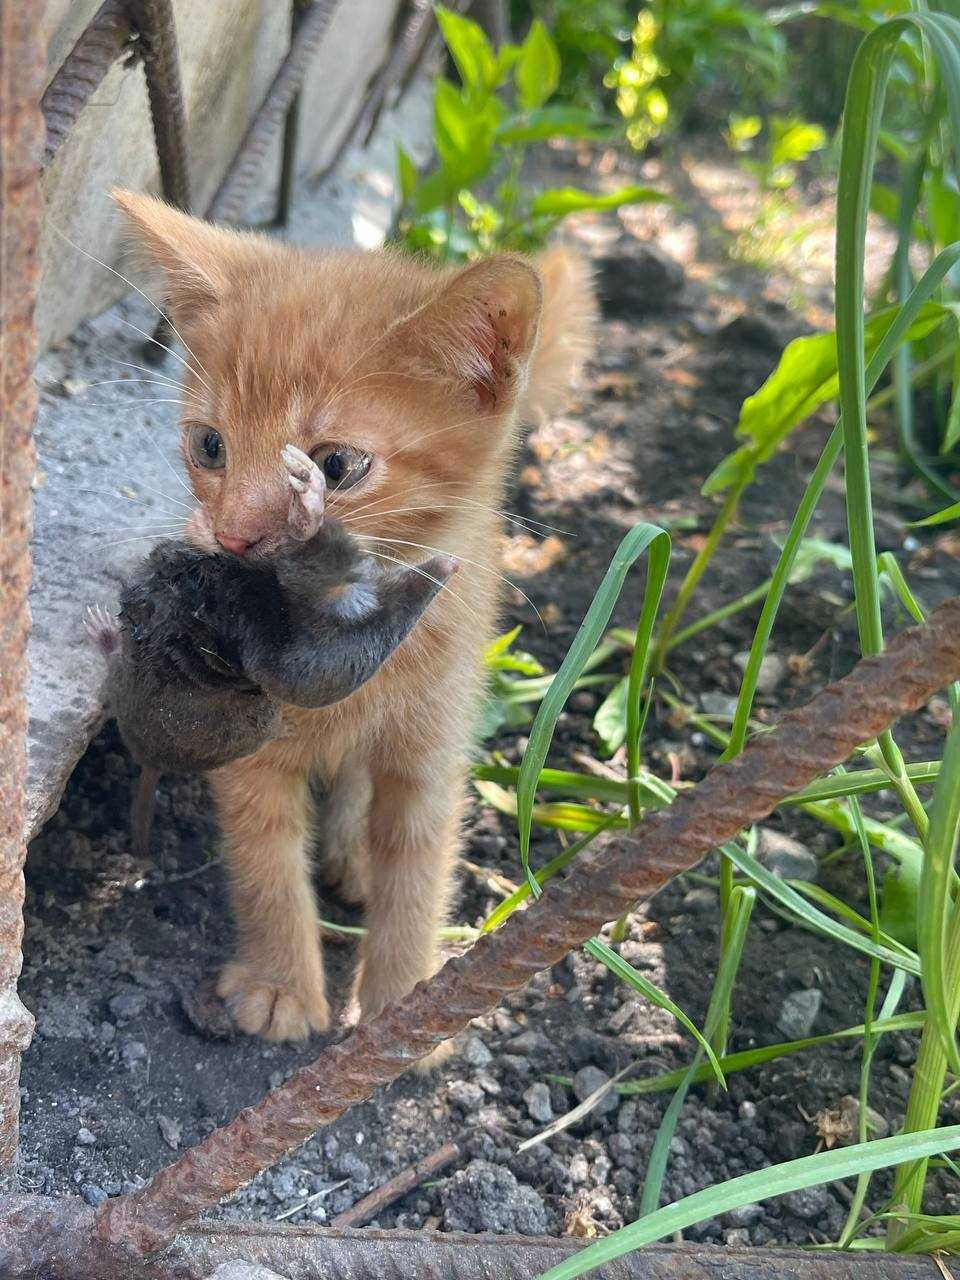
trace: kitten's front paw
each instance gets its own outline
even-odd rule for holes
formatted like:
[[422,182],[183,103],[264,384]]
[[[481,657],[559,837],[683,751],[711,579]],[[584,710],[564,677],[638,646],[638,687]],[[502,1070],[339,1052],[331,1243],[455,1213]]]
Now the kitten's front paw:
[[325,480],[323,472],[307,454],[292,444],[287,444],[282,451],[281,456],[292,491],[288,516],[288,525],[291,535],[299,541],[306,541],[317,533],[323,522],[325,502]]
[[271,1041],[306,1039],[312,1031],[326,1031],[330,1024],[330,1015],[321,975],[298,979],[296,984],[272,981],[245,961],[233,961],[224,967],[217,986],[217,993],[224,1002],[238,1028],[247,1034],[260,1036]]

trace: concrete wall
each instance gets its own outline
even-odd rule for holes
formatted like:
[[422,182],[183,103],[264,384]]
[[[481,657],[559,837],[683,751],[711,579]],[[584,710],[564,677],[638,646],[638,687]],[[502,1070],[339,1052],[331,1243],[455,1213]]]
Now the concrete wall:
[[[46,216],[42,240],[43,276],[38,306],[38,326],[44,347],[66,337],[83,318],[100,312],[125,291],[126,286],[102,266],[84,256],[84,250],[112,268],[122,269],[122,230],[107,193],[115,185],[158,192],[159,184],[142,67],[113,66],[45,176]],[[289,46],[290,0],[174,0],[188,121],[188,142],[194,202],[199,211],[207,206],[228,167]],[[297,172],[307,176],[320,170],[335,151],[367,84],[382,62],[394,28],[399,0],[341,0],[304,87]],[[48,48],[48,79],[52,77],[99,6],[100,0],[47,0],[41,17]],[[264,186],[272,189],[279,169],[279,141],[264,163]]]

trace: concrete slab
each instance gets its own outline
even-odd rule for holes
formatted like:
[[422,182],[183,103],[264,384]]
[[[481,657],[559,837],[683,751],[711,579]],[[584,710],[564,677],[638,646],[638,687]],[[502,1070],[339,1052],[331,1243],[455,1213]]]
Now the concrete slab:
[[[32,603],[29,763],[26,830],[30,837],[54,811],[71,772],[103,718],[99,690],[104,674],[102,662],[87,642],[82,627],[82,611],[93,602],[114,603],[120,581],[158,537],[175,533],[192,503],[178,456],[178,360],[171,354],[158,369],[145,364],[141,350],[143,334],[151,332],[157,317],[149,305],[134,293],[78,330],[43,356],[38,368],[41,404],[36,434],[38,450]],[[321,184],[298,188],[288,237],[295,242],[314,245],[356,243],[370,248],[384,241],[395,213],[394,150],[397,139],[423,159],[427,154],[431,115],[430,84],[424,79],[414,85],[398,109],[387,116],[367,151],[349,150],[333,175]],[[268,190],[249,211],[252,221],[273,211],[272,195]],[[82,246],[97,255],[96,244]]]

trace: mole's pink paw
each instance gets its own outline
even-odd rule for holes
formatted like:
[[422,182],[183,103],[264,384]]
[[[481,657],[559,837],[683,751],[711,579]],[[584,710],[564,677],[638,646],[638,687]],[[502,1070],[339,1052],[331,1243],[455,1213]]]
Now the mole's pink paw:
[[120,628],[119,619],[109,612],[104,605],[88,606],[83,617],[83,623],[89,639],[106,658],[118,650],[120,638]]
[[325,479],[322,471],[308,455],[292,444],[287,444],[282,451],[281,456],[292,491],[288,517],[288,525],[292,536],[298,540],[304,541],[314,536],[323,523],[325,500]]

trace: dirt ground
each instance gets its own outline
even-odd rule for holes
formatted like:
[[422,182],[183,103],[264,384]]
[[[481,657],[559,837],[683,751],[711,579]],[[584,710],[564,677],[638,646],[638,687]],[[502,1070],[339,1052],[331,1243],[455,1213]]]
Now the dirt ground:
[[[22,997],[38,1018],[36,1039],[24,1059],[22,1181],[30,1190],[81,1193],[91,1204],[128,1190],[315,1054],[317,1046],[277,1047],[199,1030],[198,1011],[210,976],[230,951],[230,925],[216,833],[201,780],[167,781],[161,791],[154,841],[163,861],[139,862],[130,852],[127,816],[134,771],[110,727],[82,759],[57,814],[30,848]],[[750,193],[726,161],[689,154],[679,163],[646,166],[676,194],[676,204],[579,222],[576,234],[597,260],[605,303],[595,356],[567,413],[528,436],[510,509],[576,534],[540,543],[522,531],[505,539],[504,568],[542,612],[545,630],[520,596],[509,592],[503,627],[524,623],[523,643],[551,669],[559,662],[620,537],[639,518],[667,524],[675,536],[674,585],[702,542],[716,507],[699,486],[730,446],[740,403],[770,373],[785,342],[829,315],[828,191],[808,190],[809,240],[765,276],[729,255],[749,221]],[[379,1226],[599,1234],[634,1219],[648,1155],[669,1094],[634,1100],[613,1094],[572,1129],[519,1155],[516,1146],[631,1061],[636,1079],[689,1062],[692,1044],[669,1015],[648,1006],[591,959],[578,952],[473,1027],[442,1072],[430,1079],[405,1078],[344,1117],[220,1209],[228,1217],[326,1222],[404,1165],[453,1139],[461,1161],[381,1215]],[[859,1046],[855,1042],[791,1057],[739,1076],[714,1100],[698,1089],[688,1098],[672,1146],[663,1194],[669,1201],[754,1168],[811,1153],[817,1145],[816,1116],[858,1088]],[[867,970],[850,952],[791,926],[761,904],[755,914],[734,1006],[733,1050],[778,1041],[791,1011],[819,1032],[861,1022]],[[621,953],[701,1021],[719,941],[713,890],[695,877],[683,877],[634,917]],[[751,488],[730,543],[693,602],[691,618],[725,603],[765,578],[826,433],[828,419],[807,424]],[[791,591],[773,640],[778,673],[760,699],[760,716],[768,720],[850,666],[855,650],[848,580],[827,570]],[[690,1237],[739,1243],[806,1242],[836,1238],[850,1194],[838,1183],[744,1209],[693,1229]],[[738,689],[737,656],[748,648],[755,613],[749,611],[694,639],[674,655],[671,671],[683,700],[721,717]],[[952,538],[911,538],[892,495],[898,479],[891,453],[877,477],[879,548],[897,551],[928,605],[960,588]],[[659,704],[647,730],[648,762],[661,776],[696,780],[716,758],[709,741]],[[767,824],[814,877],[856,900],[861,873],[856,853],[816,868],[838,841],[809,820],[790,813]],[[520,876],[515,823],[475,801],[470,807],[464,857],[516,881]],[[902,1118],[916,1047],[911,1036],[884,1037],[875,1060],[872,1104],[892,1127]],[[581,690],[562,718],[551,761],[576,768],[579,752],[596,753],[591,721],[599,695]],[[481,874],[463,872],[453,919],[478,925],[499,900]],[[936,704],[904,728],[909,758],[930,758],[941,736]],[[816,537],[843,540],[842,482],[835,478],[814,524]],[[329,947],[331,992],[345,992],[354,950],[344,944]],[[949,1212],[960,1209],[955,1179],[940,1171],[931,1177],[932,1200]],[[523,730],[503,731],[484,747],[516,763],[524,746]],[[558,850],[556,834],[535,829],[531,861],[541,864]],[[616,620],[631,623],[641,599],[639,578],[623,596]],[[614,162],[599,161],[599,181],[623,179]],[[557,158],[557,177],[575,181],[574,161]],[[324,910],[341,920],[356,920],[335,901]],[[813,651],[806,665],[785,661]]]

